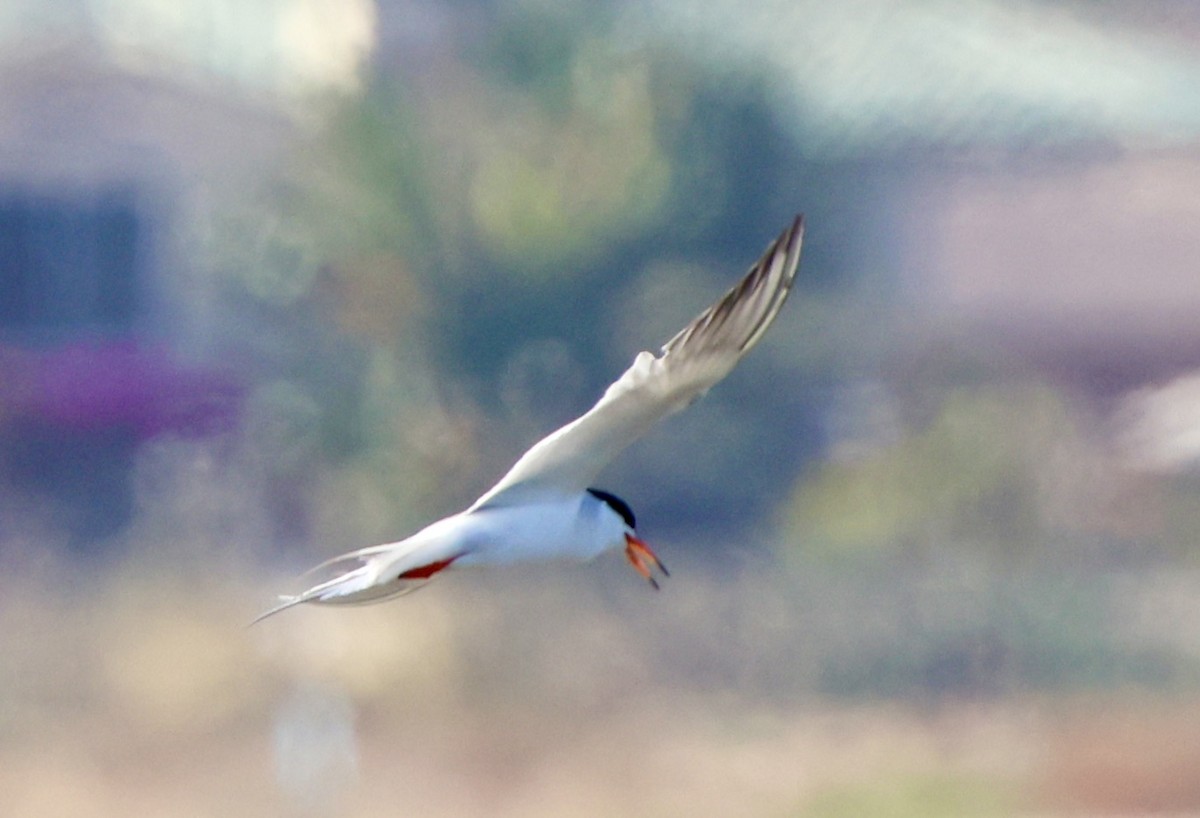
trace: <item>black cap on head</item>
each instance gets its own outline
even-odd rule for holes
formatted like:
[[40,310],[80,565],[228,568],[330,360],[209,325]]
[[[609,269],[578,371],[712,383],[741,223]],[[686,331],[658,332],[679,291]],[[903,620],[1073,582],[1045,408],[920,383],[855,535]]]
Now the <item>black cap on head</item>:
[[636,523],[635,516],[631,508],[624,500],[609,492],[595,488],[588,488],[587,492],[603,502],[616,512],[623,520],[630,529],[636,529]]

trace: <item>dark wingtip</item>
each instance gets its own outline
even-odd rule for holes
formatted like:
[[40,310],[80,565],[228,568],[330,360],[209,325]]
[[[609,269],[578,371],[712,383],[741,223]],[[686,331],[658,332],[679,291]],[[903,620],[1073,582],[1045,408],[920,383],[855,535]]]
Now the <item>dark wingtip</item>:
[[797,213],[794,218],[792,224],[787,232],[789,237],[788,248],[789,252],[798,244],[802,241],[806,226],[806,218],[804,213]]
[[796,213],[791,224],[780,237],[782,241],[786,236],[787,251],[790,255],[796,246],[802,241],[806,226],[806,218],[804,213]]

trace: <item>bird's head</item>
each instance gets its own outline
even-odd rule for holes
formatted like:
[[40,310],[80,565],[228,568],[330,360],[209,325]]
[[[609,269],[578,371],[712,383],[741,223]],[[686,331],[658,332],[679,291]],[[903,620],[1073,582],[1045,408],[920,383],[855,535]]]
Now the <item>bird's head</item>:
[[588,493],[600,501],[603,508],[607,510],[614,523],[619,521],[626,556],[635,569],[657,590],[659,585],[652,572],[652,568],[656,568],[665,576],[669,576],[667,569],[646,543],[636,535],[636,518],[630,506],[624,500],[609,492],[595,488],[588,488]]

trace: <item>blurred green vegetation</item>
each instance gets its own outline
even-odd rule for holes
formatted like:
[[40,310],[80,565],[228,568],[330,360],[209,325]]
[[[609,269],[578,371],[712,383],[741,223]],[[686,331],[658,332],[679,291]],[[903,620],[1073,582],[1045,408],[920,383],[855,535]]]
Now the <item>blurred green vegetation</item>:
[[875,818],[982,818],[1013,815],[1018,805],[1009,791],[994,781],[980,778],[944,774],[940,775],[881,776],[882,780],[862,781],[838,787],[831,787],[814,795],[797,814],[801,818],[859,818],[866,815]]
[[991,383],[950,388],[931,410],[932,418],[916,428],[902,431],[896,441],[850,459],[825,462],[798,483],[789,511],[793,537],[804,542],[806,552],[822,551],[829,560],[853,559],[865,550],[903,550],[916,557],[915,551],[953,546],[990,551],[1003,561],[1015,561],[1034,552],[1044,556],[1048,541],[1071,530],[1084,531],[1094,509],[1073,507],[1087,499],[1070,496],[1079,483],[1070,472],[1086,456],[1087,446],[1062,397],[1040,384]]

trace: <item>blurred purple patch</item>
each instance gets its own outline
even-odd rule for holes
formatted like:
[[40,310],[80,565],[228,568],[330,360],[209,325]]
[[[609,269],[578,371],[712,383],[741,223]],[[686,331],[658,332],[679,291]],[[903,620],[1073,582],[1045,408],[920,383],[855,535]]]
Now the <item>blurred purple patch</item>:
[[182,363],[164,349],[142,346],[131,340],[74,343],[47,351],[33,351],[0,346],[0,417],[29,420],[78,431],[100,431],[120,428],[130,430],[141,439],[168,432],[190,436],[206,436],[231,428],[236,422],[245,389],[241,382],[227,371]]

